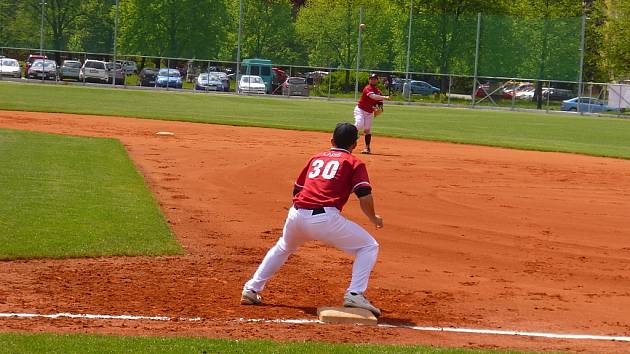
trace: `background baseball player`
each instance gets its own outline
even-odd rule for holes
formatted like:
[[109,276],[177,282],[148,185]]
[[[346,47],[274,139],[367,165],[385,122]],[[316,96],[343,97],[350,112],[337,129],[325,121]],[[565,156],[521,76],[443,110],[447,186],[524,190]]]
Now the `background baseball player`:
[[370,75],[368,84],[363,89],[362,94],[354,110],[355,125],[359,130],[363,130],[366,148],[361,152],[367,155],[371,153],[370,145],[371,143],[371,129],[374,116],[380,114],[383,109],[383,100],[389,100],[390,96],[383,96],[380,90],[377,86],[379,79],[378,75],[374,73]]
[[303,243],[310,240],[319,240],[355,256],[352,272],[352,278],[344,296],[344,306],[366,309],[380,317],[380,310],[371,304],[364,294],[367,288],[369,277],[377,257],[379,246],[377,242],[365,229],[340,214],[351,193],[355,193],[359,199],[362,211],[377,228],[383,227],[383,219],[375,213],[371,187],[365,164],[351,153],[356,148],[358,137],[358,129],[350,123],[338,123],[335,129],[331,141],[333,147],[312,157],[297,178],[294,188],[293,205],[289,210],[282,236],[268,252],[252,278],[246,283],[242,292],[241,303],[247,305],[262,304],[261,293],[266,283],[285,262],[290,255]]

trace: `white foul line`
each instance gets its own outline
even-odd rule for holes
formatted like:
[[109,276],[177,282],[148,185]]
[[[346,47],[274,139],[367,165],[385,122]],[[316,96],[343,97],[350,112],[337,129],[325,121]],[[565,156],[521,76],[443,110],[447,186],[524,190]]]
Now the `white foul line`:
[[[594,340],[619,341],[630,342],[630,336],[611,336],[580,334],[562,334],[506,330],[479,329],[447,327],[436,327],[414,326],[382,324],[377,325],[381,328],[397,328],[424,331],[464,333],[503,335],[533,337],[541,337],[557,339],[571,339]],[[0,318],[52,318],[50,319],[67,318],[104,319],[127,320],[176,321],[194,321],[211,320],[198,317],[180,317],[174,318],[166,316],[145,316],[123,315],[76,314],[68,313],[47,314],[11,313],[0,313]],[[300,319],[249,319],[239,318],[238,322],[255,322],[289,324],[323,324],[324,322],[318,320]]]

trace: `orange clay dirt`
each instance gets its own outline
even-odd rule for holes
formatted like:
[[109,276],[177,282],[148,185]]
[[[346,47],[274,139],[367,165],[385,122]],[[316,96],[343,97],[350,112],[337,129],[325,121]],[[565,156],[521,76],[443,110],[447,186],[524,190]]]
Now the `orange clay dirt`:
[[[238,319],[315,319],[318,306],[339,306],[350,275],[352,259],[339,251],[316,243],[306,244],[292,256],[264,291],[265,306],[239,306],[240,289],[281,233],[296,176],[311,155],[328,148],[331,134],[94,116],[0,111],[0,128],[120,139],[145,180],[187,255],[162,257],[122,257],[52,260],[6,261],[0,263],[0,313],[64,313],[182,317],[201,317],[200,321],[172,321],[91,319],[1,318],[0,331],[196,336],[230,338],[394,344],[419,344],[448,347],[495,348],[540,351],[630,352],[630,342],[583,339],[556,339],[499,335],[417,331],[411,329],[319,324],[247,323]],[[374,155],[359,155],[367,165],[373,186],[377,212],[383,216],[386,228],[373,230],[353,195],[343,213],[364,226],[382,246],[366,295],[384,311],[379,323],[388,324],[616,336],[630,336],[630,161],[624,160],[378,137],[378,125],[373,145]],[[161,131],[174,132],[174,136],[155,135]]]

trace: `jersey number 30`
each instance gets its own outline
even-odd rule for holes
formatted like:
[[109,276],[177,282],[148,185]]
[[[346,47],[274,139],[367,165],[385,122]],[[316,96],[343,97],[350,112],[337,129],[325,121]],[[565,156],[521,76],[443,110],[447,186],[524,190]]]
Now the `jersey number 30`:
[[315,178],[321,174],[322,178],[329,180],[334,177],[339,167],[339,161],[335,160],[330,161],[324,165],[324,160],[317,160],[313,161],[312,165],[313,169],[308,175],[309,178]]

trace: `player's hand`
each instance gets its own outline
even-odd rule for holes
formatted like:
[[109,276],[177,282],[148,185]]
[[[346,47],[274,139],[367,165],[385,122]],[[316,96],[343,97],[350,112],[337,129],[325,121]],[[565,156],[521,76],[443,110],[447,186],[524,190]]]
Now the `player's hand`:
[[373,219],[371,220],[373,224],[374,224],[377,229],[379,229],[383,227],[383,220],[381,216],[379,215],[375,215]]
[[383,96],[385,100],[389,100],[390,98],[390,96]]

